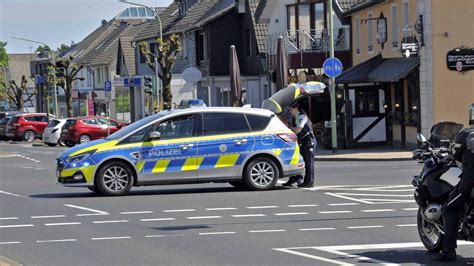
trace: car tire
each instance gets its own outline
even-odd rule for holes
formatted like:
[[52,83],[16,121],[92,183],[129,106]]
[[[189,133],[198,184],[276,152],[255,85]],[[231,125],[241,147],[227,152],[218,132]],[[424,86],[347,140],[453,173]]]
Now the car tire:
[[59,139],[57,144],[60,146],[65,146],[66,145],[63,139],[59,138],[61,139]]
[[35,132],[31,130],[28,130],[24,132],[23,136],[23,140],[28,141],[26,142],[31,142],[35,140],[36,138],[36,134]]
[[118,161],[110,161],[101,166],[98,172],[95,177],[94,182],[95,190],[101,194],[107,196],[121,196],[126,194],[130,191],[133,184],[133,175],[132,171],[128,165],[122,162]]
[[232,182],[228,182],[230,185],[234,187],[239,189],[243,189],[247,188],[246,184],[243,182],[238,181],[234,181]]
[[80,144],[86,143],[91,141],[91,137],[88,135],[84,134],[80,136],[79,141]]
[[54,147],[58,144],[55,143],[44,143],[50,147]]
[[72,147],[76,144],[74,143],[69,141],[65,141],[65,145],[68,147]]
[[252,190],[268,190],[273,188],[276,184],[278,180],[279,176],[279,169],[273,160],[265,157],[257,157],[250,162],[247,166],[244,172],[244,181],[247,187]]

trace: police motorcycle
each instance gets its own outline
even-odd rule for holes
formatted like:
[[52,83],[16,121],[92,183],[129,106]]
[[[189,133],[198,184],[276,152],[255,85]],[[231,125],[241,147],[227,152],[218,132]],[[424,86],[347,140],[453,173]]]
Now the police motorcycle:
[[[462,172],[459,165],[453,159],[450,147],[454,139],[455,134],[462,129],[462,125],[452,123],[447,125],[446,122],[434,126],[432,130],[432,137],[429,141],[419,132],[416,139],[424,145],[422,149],[413,150],[413,159],[424,165],[423,169],[419,175],[414,176],[412,184],[415,188],[414,197],[419,207],[417,215],[417,225],[419,236],[423,244],[429,251],[434,252],[441,250],[444,242],[444,231],[443,212],[447,203],[450,193],[459,181],[459,177]],[[465,204],[464,210],[459,214],[460,218],[460,227],[458,233],[458,239],[470,241],[474,242],[474,190],[471,194],[471,200]],[[437,131],[444,132],[444,139],[442,134],[436,138],[433,137]],[[443,129],[435,128],[438,127],[444,127]]]

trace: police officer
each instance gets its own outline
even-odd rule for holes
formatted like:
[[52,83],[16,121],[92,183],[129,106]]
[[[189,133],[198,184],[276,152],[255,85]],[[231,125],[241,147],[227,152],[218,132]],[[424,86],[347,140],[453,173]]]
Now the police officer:
[[438,261],[443,261],[456,260],[457,256],[455,250],[458,244],[456,243],[459,225],[459,214],[463,209],[465,203],[470,200],[470,195],[474,185],[474,112],[473,114],[474,104],[472,104],[470,112],[470,127],[463,130],[456,136],[455,143],[453,146],[453,154],[456,161],[462,162],[462,175],[460,181],[451,193],[444,213],[445,229],[445,233],[444,246],[440,253],[435,255],[434,259]]
[[288,127],[296,134],[298,138],[298,142],[300,146],[300,152],[304,160],[305,164],[305,175],[303,181],[303,176],[299,175],[290,178],[288,182],[284,184],[284,186],[299,187],[313,187],[314,183],[314,151],[316,144],[316,140],[312,128],[311,122],[305,112],[301,108],[298,104],[293,104],[295,105],[289,107],[288,110],[292,117],[295,124]]

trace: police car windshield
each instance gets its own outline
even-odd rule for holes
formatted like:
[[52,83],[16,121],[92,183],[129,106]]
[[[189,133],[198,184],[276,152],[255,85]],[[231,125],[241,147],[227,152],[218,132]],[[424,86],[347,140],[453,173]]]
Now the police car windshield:
[[147,117],[137,121],[112,134],[105,139],[110,140],[116,140],[121,138],[131,133],[145,125],[149,124],[149,123],[158,119],[168,114],[170,112],[166,111],[164,111]]

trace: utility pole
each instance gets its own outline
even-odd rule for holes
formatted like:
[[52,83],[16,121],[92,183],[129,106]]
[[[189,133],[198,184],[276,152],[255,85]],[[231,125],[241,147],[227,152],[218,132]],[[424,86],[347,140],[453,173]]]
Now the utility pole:
[[[331,104],[331,132],[332,148],[334,154],[337,149],[337,127],[336,104],[336,100],[335,81],[335,77],[330,77],[329,80],[329,84]],[[328,9],[329,29],[328,29],[330,44],[330,58],[334,58],[334,40],[333,35],[334,31],[333,26],[333,11],[332,0],[328,0]]]

